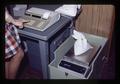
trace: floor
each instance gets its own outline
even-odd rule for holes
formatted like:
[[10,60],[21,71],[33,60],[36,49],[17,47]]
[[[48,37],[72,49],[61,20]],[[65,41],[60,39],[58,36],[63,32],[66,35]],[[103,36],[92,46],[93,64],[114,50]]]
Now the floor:
[[33,69],[33,68],[30,67],[29,62],[27,57],[27,56],[23,58],[25,59],[23,59],[20,67],[17,75],[17,79],[43,79],[42,74],[42,73],[38,71]]

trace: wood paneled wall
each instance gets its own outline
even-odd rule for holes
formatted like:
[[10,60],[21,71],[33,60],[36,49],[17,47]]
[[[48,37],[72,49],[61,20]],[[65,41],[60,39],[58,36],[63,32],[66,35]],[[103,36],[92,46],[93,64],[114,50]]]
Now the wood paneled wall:
[[113,29],[114,17],[115,9],[114,11],[114,6],[112,5],[82,5],[82,11],[81,13],[76,21],[75,26],[76,24],[76,30],[83,32],[85,32],[97,35],[106,37],[110,37],[112,33]]
[[82,5],[82,9],[81,13],[78,17],[75,23],[76,29],[77,30],[79,31],[88,33],[93,34],[100,36],[107,37],[109,41],[108,42],[108,48],[107,57],[104,59],[108,60],[110,55],[111,46],[112,36],[114,26],[115,16],[115,9],[113,5]]

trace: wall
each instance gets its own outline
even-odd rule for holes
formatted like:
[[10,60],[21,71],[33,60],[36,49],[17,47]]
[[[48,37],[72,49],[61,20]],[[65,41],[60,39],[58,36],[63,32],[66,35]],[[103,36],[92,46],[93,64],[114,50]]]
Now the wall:
[[76,22],[76,29],[79,31],[81,31],[94,34],[97,35],[103,36],[105,37],[109,37],[111,33],[113,27],[114,17],[114,6],[112,5],[82,5],[82,11]]
[[[112,37],[114,25],[115,15],[115,7],[112,5],[82,5],[82,9],[81,13],[77,19],[75,23],[76,29],[77,30],[79,31],[88,33],[97,35],[105,37],[107,37],[109,41],[108,42],[108,54],[107,56],[109,56],[109,54],[111,47]],[[107,58],[109,57],[105,57]]]

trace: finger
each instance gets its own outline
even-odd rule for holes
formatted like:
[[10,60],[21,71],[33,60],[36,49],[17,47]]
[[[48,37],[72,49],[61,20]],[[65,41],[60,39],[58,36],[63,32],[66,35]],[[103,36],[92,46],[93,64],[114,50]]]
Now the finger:
[[23,26],[19,26],[19,28],[23,28]]
[[25,20],[27,21],[23,21],[23,23],[27,23],[31,21],[29,20]]
[[21,23],[26,23],[30,21],[28,20],[27,20],[20,18],[19,21],[23,22]]
[[22,22],[19,26],[19,28],[23,28],[23,24]]
[[26,20],[22,19],[21,21],[24,23],[30,22],[30,20]]

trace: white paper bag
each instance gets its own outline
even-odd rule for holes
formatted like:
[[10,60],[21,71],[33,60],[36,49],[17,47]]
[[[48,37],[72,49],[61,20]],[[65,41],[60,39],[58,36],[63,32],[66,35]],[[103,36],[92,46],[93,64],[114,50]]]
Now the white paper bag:
[[93,48],[87,41],[87,40],[83,34],[75,30],[73,30],[73,36],[72,34],[73,38],[77,39],[76,40],[74,46],[74,52],[75,56],[77,56],[86,52],[87,51],[91,48]]
[[78,5],[72,4],[70,5],[63,5],[55,10],[56,12],[70,16],[75,17],[77,13],[77,9],[80,9],[81,5]]

